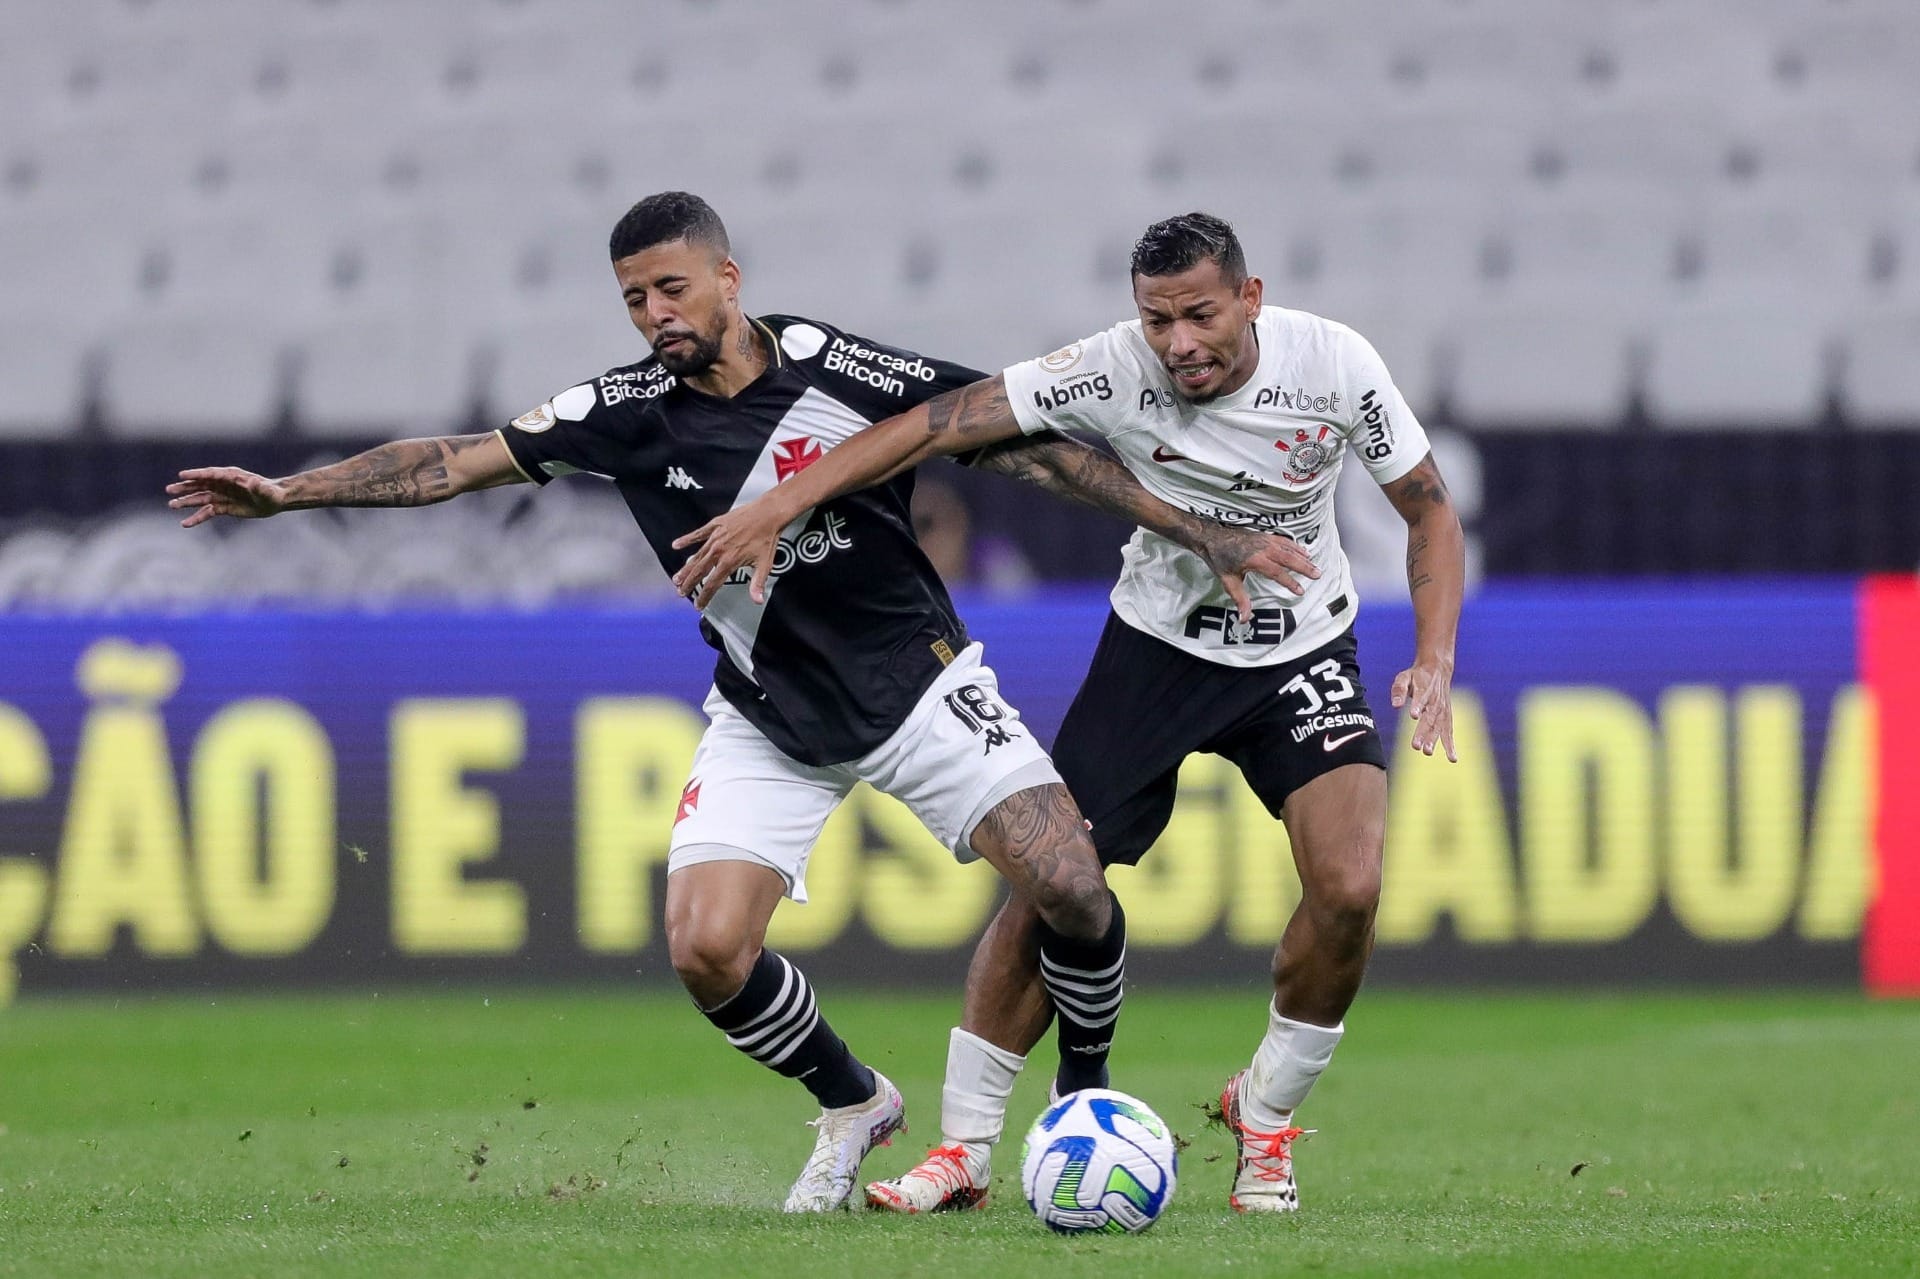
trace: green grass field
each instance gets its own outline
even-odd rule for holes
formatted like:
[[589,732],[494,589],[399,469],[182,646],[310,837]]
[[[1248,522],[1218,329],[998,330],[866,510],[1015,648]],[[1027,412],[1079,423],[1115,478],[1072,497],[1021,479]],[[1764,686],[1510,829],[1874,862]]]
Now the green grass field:
[[[1616,1275],[1920,1275],[1920,1008],[1825,996],[1550,997],[1369,994],[1302,1120],[1321,1132],[1298,1148],[1304,1207],[1296,1220],[1239,1219],[1224,1206],[1232,1156],[1197,1108],[1249,1053],[1262,1021],[1258,995],[1139,993],[1128,1002],[1117,1085],[1142,1095],[1191,1140],[1175,1204],[1152,1232],[1136,1238],[1056,1239],[1029,1218],[1013,1177],[1019,1133],[1044,1101],[1044,1071],[1024,1078],[986,1211],[915,1220],[864,1213],[790,1220],[775,1209],[811,1143],[806,1095],[734,1054],[680,998],[510,990],[495,993],[33,1001],[0,1012],[0,1273],[23,1275],[529,1274],[846,1276],[1011,1274]],[[875,1174],[902,1170],[938,1135],[939,1075],[954,997],[855,996],[828,989],[823,1002],[845,1036],[907,1093],[913,1133],[868,1163]]]

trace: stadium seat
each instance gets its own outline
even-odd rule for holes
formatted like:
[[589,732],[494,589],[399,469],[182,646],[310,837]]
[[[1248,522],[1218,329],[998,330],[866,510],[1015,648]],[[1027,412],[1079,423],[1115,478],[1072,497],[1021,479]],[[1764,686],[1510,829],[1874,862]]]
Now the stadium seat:
[[18,308],[30,307],[51,328],[85,344],[131,306],[138,295],[142,263],[142,244],[125,230],[109,231],[96,215],[83,221],[77,211],[34,208],[31,212],[0,215],[0,292]]
[[260,433],[276,421],[284,400],[284,345],[281,337],[257,317],[229,311],[205,312],[157,309],[110,334],[104,371],[103,406],[107,428],[117,435],[163,437],[242,437]]
[[474,411],[468,355],[451,335],[420,311],[392,310],[349,310],[295,335],[298,346],[295,417],[302,432],[317,437],[362,438],[369,434],[439,435],[467,425]]
[[1788,298],[1773,306],[1747,305],[1728,308],[1685,308],[1662,316],[1650,328],[1651,340],[1644,391],[1647,409],[1655,424],[1666,429],[1729,428],[1765,429],[1807,424],[1825,410],[1829,389],[1826,333],[1806,323],[1806,316]]
[[1529,305],[1490,305],[1457,313],[1442,343],[1453,418],[1476,425],[1504,429],[1553,429],[1571,426],[1604,427],[1618,423],[1628,403],[1628,327],[1621,317],[1563,302],[1553,310]]
[[11,313],[0,317],[0,386],[6,389],[0,397],[0,440],[60,438],[71,433],[80,419],[85,396],[87,345],[72,329],[42,316]]
[[1849,325],[1844,337],[1845,362],[1844,401],[1850,421],[1864,427],[1920,429],[1920,309],[1865,315]]
[[609,314],[580,308],[526,311],[511,316],[492,330],[477,350],[480,393],[478,399],[485,407],[482,425],[500,425],[577,383],[596,377],[608,369],[642,361],[649,353],[645,341],[627,324],[614,295]]

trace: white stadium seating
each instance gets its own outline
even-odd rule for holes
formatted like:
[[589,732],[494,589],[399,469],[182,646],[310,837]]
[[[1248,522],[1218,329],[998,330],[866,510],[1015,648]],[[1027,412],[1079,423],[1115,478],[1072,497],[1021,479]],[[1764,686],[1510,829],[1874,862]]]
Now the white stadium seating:
[[1127,315],[1126,249],[1153,217],[1203,206],[1235,220],[1273,301],[1347,318],[1385,350],[1412,398],[1470,428],[1614,427],[1637,401],[1660,427],[1789,426],[1837,404],[1848,420],[1887,429],[1920,427],[1920,77],[1920,5],[1907,0],[1227,0],[1171,30],[1165,5],[1144,0],[853,0],[835,5],[754,0],[13,0],[0,55],[0,439],[74,431],[90,413],[120,436],[295,432],[342,439],[510,413],[639,350],[604,261],[606,231],[635,197],[675,185],[706,193],[734,229],[752,307],[810,312],[876,337],[985,365],[1023,357]]

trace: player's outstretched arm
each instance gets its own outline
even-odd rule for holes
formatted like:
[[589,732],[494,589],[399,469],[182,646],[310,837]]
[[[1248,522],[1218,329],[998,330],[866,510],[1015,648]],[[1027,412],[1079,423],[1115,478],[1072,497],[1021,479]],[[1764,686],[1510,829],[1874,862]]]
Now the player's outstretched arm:
[[711,521],[674,541],[674,548],[698,547],[674,577],[675,588],[704,608],[729,577],[742,566],[755,566],[749,592],[754,602],[763,602],[778,533],[802,513],[835,497],[882,482],[934,455],[963,453],[1021,434],[1002,377],[996,375],[932,398],[906,412],[859,431],[798,474],[754,500]]
[[1310,555],[1291,538],[1223,525],[1177,508],[1149,493],[1121,462],[1089,444],[1050,430],[996,444],[984,450],[976,466],[1028,482],[1056,495],[1121,518],[1156,533],[1198,554],[1220,579],[1244,621],[1251,617],[1252,605],[1243,579],[1255,572],[1297,595],[1304,591],[1297,575],[1316,579],[1320,574]]
[[1458,624],[1465,583],[1465,543],[1463,530],[1431,452],[1411,472],[1383,486],[1386,494],[1408,525],[1407,571],[1416,624],[1416,652],[1412,666],[1399,672],[1392,685],[1391,700],[1395,707],[1406,706],[1417,722],[1411,745],[1429,756],[1441,745],[1450,761],[1457,761],[1453,737],[1450,692]]
[[265,518],[284,511],[326,506],[400,507],[433,504],[466,492],[525,480],[496,432],[477,435],[403,440],[385,444],[340,462],[275,480],[231,466],[182,470],[177,481],[167,486],[171,507],[188,512],[181,525],[189,528],[223,515],[235,518]]

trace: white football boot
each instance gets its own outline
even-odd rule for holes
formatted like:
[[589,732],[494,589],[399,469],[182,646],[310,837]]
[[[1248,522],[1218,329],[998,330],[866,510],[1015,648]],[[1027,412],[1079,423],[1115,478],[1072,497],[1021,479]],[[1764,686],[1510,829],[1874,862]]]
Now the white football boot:
[[1237,1212],[1293,1212],[1298,1210],[1299,1198],[1290,1147],[1294,1140],[1313,1131],[1289,1125],[1272,1132],[1257,1131],[1243,1120],[1240,1096],[1247,1072],[1243,1070],[1228,1081],[1220,1097],[1221,1118],[1237,1143],[1237,1165],[1228,1204]]
[[905,1128],[904,1102],[894,1085],[877,1071],[873,1071],[877,1087],[874,1100],[852,1106],[823,1110],[819,1118],[808,1123],[819,1130],[814,1149],[784,1203],[785,1213],[818,1213],[834,1211],[848,1206],[862,1161],[875,1147],[888,1145],[893,1134]]
[[978,1209],[986,1204],[990,1182],[990,1146],[985,1143],[956,1143],[935,1147],[920,1164],[897,1178],[872,1182],[866,1188],[867,1203],[873,1208],[907,1214]]

